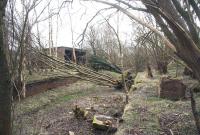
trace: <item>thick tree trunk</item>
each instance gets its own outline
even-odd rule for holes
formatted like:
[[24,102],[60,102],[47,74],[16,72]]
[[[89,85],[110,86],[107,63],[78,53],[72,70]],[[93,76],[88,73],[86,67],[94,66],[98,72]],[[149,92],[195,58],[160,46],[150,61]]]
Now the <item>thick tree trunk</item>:
[[191,90],[190,89],[191,99],[191,103],[192,111],[196,125],[198,133],[200,135],[200,120],[198,112],[196,106],[196,102],[193,95],[193,91]]
[[6,56],[6,45],[4,41],[4,22],[3,17],[5,12],[5,8],[7,1],[3,1],[1,0],[0,3],[0,135],[10,135],[11,133],[11,99],[12,91],[11,80],[9,71],[8,60]]

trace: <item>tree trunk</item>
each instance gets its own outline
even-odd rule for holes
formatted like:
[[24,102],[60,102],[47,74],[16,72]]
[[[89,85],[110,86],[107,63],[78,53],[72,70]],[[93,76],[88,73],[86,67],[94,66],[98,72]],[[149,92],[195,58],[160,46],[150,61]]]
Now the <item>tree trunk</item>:
[[6,53],[7,53],[6,45],[4,41],[4,22],[3,17],[5,13],[5,9],[7,1],[6,0],[2,1],[2,0],[0,2],[0,135],[11,135],[11,100],[12,90],[11,79],[9,71],[8,61]]
[[[25,46],[24,41],[21,41],[20,48],[20,57],[19,61],[18,74],[16,78],[17,80],[15,81],[16,83],[18,95],[19,100],[19,102],[21,97],[23,98],[27,97],[26,96],[25,92],[26,94],[25,83],[25,77],[24,79],[25,75],[25,52],[24,54],[25,48],[24,50]],[[21,40],[23,40],[22,38]],[[23,36],[22,37],[23,39]]]
[[[17,86],[20,93],[19,97],[20,96],[22,96],[24,99],[26,97],[26,93],[25,82],[25,58],[24,51],[25,50],[21,51],[21,54],[19,64],[18,74],[18,78],[17,82],[18,80]],[[20,97],[19,98],[20,100]]]
[[157,63],[157,68],[160,74],[166,74],[167,72],[167,67],[168,63],[167,62],[159,61]]
[[147,65],[147,77],[152,78],[153,76],[151,68],[148,62]]
[[91,44],[91,46],[93,53],[94,56],[97,56],[96,49],[93,44],[92,46]]
[[72,57],[73,62],[77,64],[77,60],[76,56],[75,47],[73,45],[72,54],[73,54]]
[[190,90],[191,98],[191,105],[192,111],[196,125],[198,132],[199,135],[200,135],[200,121],[198,112],[196,106],[196,102],[193,95],[193,90]]

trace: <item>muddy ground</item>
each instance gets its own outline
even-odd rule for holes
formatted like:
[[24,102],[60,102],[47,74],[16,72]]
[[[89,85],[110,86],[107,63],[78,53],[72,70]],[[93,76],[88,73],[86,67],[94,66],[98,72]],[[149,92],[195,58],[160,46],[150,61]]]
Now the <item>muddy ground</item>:
[[[173,101],[166,99],[159,98],[157,94],[159,83],[159,79],[161,76],[155,73],[153,79],[146,78],[145,71],[137,75],[133,89],[129,93],[129,103],[124,107],[125,98],[123,93],[112,88],[98,86],[89,82],[81,81],[75,83],[67,87],[61,87],[47,91],[26,99],[20,102],[15,102],[14,109],[15,107],[14,116],[14,129],[13,131],[14,135],[68,135],[70,130],[77,135],[110,135],[115,134],[96,130],[92,127],[92,116],[95,114],[101,114],[115,117],[115,119],[119,120],[122,114],[123,121],[119,126],[115,135],[196,135],[198,134],[196,129],[194,120],[191,109],[190,100],[189,98]],[[93,108],[94,111],[90,111],[90,116],[85,120],[74,118],[73,110],[76,105],[84,109],[88,109]],[[188,88],[199,82],[180,74],[178,77],[184,81]],[[195,93],[195,97],[198,111],[200,112],[200,93]],[[168,75],[174,76],[175,72],[170,71]]]
[[[122,92],[114,90],[113,88],[97,86],[97,85],[82,81],[73,84],[68,87],[62,87],[55,89],[50,90],[46,92],[36,95],[32,97],[29,97],[20,102],[15,103],[14,122],[14,129],[13,131],[14,135],[34,135],[38,134],[57,135],[68,135],[70,130],[77,135],[111,135],[114,133],[109,133],[102,131],[95,130],[92,126],[92,115],[97,114],[101,114],[116,117],[116,119],[120,118],[123,112],[124,106],[124,97]],[[72,110],[74,109],[76,105],[84,109],[88,109],[93,108],[93,111],[89,111],[91,116],[85,120],[75,118]]]

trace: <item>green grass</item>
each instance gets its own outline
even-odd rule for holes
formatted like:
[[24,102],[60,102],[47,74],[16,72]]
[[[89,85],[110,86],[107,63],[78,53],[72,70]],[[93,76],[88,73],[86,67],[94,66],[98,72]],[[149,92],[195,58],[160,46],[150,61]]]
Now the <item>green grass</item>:
[[80,85],[84,82],[78,82],[76,83],[71,85],[71,87],[61,87],[51,90],[41,93],[32,97],[28,97],[20,102],[15,102],[16,106],[15,111],[16,109],[17,115],[19,115],[25,113],[31,112],[35,110],[40,110],[42,107],[47,106],[53,106],[54,104],[58,104],[60,103],[69,101],[79,97],[85,96],[90,93],[94,92],[96,87],[94,84],[89,83],[85,83],[85,85]]
[[60,98],[60,100],[64,101],[68,101],[79,97],[82,96],[86,95],[81,92],[77,92],[69,95],[66,95]]
[[[49,68],[47,71],[41,71],[33,72],[32,75],[28,74],[28,71],[26,71],[25,75],[25,79],[26,83],[34,82],[35,81],[44,80],[49,78],[61,76],[66,76],[64,77],[69,76],[70,76],[69,74],[54,70],[52,72]],[[70,74],[76,74],[78,73],[72,70],[67,72],[70,72]]]
[[33,121],[33,118],[37,116],[38,115],[49,114],[47,113],[51,110],[55,110],[53,109],[60,106],[64,106],[67,104],[71,104],[71,102],[75,102],[72,100],[77,100],[77,99],[85,97],[96,92],[100,92],[100,88],[96,88],[97,86],[91,83],[81,81],[73,84],[68,87],[61,87],[51,90],[41,93],[32,97],[28,97],[20,102],[15,102],[14,113],[15,111],[15,120],[21,120],[20,124],[19,125],[19,121],[14,121],[14,126],[13,133],[18,132],[22,125],[24,129],[24,130],[28,129],[31,131],[27,131],[32,133],[32,130],[34,130],[34,122],[38,121],[37,120]]
[[58,101],[62,101],[66,102],[72,100],[72,99],[76,99],[82,97],[87,96],[87,95],[95,90],[95,87],[91,87],[91,88],[86,91],[87,92],[80,91],[69,94],[62,97],[61,98],[60,96]]

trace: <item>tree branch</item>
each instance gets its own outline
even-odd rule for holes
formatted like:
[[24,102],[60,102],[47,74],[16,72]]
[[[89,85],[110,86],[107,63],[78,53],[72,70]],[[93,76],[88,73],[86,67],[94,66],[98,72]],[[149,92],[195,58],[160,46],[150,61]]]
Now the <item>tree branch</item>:
[[152,31],[156,33],[163,41],[167,46],[173,50],[173,52],[176,52],[176,48],[174,46],[162,33],[152,26],[143,21],[135,16],[130,12],[121,7],[116,4],[111,3],[106,1],[98,0],[92,0],[94,1],[105,4],[112,6],[116,8],[125,14],[130,18],[133,20],[137,21],[139,23],[144,26],[148,28]]
[[[192,37],[195,43],[199,44],[199,40],[197,31],[196,31],[195,27],[190,19],[190,18],[189,14],[185,11],[184,10],[181,6],[179,2],[176,0],[172,0],[172,1],[175,6],[177,10],[186,22],[187,24]],[[190,12],[189,10],[188,12]]]
[[196,2],[193,0],[188,0],[190,4],[193,8],[200,22],[200,11],[199,7],[198,7]]
[[127,6],[133,10],[141,11],[146,12],[148,12],[147,9],[143,8],[134,7],[130,4],[124,1],[120,0],[115,0],[118,2],[122,3]]

